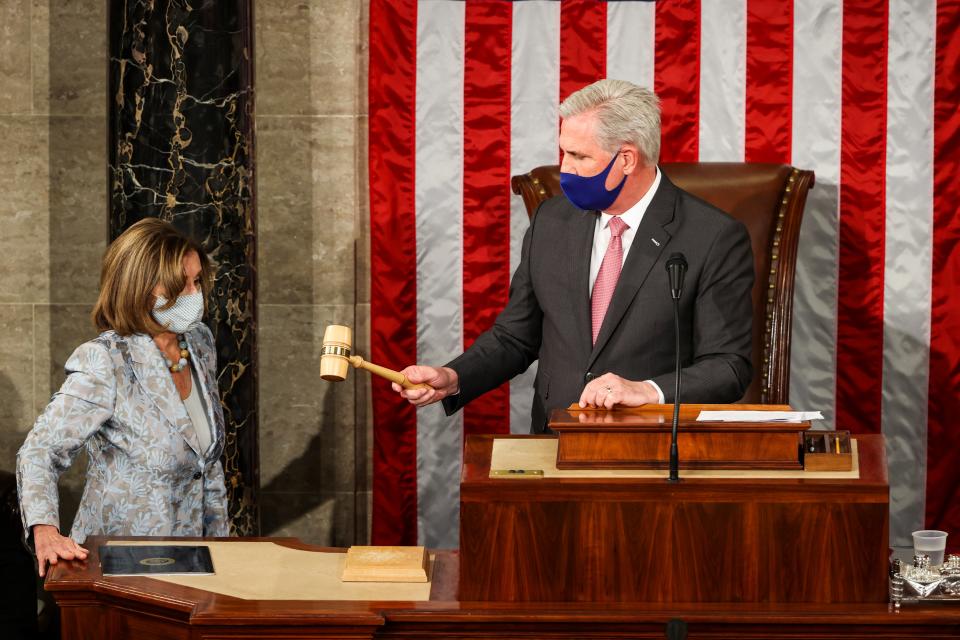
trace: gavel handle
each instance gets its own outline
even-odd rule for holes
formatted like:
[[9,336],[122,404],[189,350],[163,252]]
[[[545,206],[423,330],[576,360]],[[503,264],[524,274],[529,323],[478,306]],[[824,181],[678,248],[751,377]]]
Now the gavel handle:
[[409,382],[403,374],[397,371],[368,362],[359,356],[352,356],[348,359],[354,367],[364,369],[375,375],[385,378],[400,385],[406,389],[418,389],[433,388],[424,383],[418,383],[416,384]]

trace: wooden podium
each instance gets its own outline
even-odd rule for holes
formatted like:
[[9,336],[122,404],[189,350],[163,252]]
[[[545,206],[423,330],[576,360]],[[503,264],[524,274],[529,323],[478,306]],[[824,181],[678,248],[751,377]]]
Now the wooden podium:
[[[828,477],[788,471],[742,471],[741,477],[712,477],[702,470],[696,478],[682,472],[679,484],[668,484],[664,477],[628,477],[617,470],[570,477],[519,473],[491,477],[494,436],[469,436],[466,443],[461,487],[460,600],[503,601],[694,603],[875,603],[887,601],[888,517],[888,485],[882,435],[858,436],[859,466],[855,477]],[[552,425],[581,419],[563,411],[552,416]],[[792,453],[797,454],[797,425],[793,425]],[[603,424],[605,416],[593,412],[588,418]],[[516,441],[550,436],[515,436]],[[687,455],[681,438],[680,459]]]

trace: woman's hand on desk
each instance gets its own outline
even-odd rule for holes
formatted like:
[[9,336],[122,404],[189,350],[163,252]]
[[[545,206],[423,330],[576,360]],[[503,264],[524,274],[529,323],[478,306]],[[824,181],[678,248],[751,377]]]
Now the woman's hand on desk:
[[51,525],[38,524],[32,527],[33,537],[38,564],[39,577],[45,576],[46,564],[55,565],[60,558],[67,560],[85,560],[88,554],[87,550],[79,546],[75,541],[68,537],[62,536],[57,528]]

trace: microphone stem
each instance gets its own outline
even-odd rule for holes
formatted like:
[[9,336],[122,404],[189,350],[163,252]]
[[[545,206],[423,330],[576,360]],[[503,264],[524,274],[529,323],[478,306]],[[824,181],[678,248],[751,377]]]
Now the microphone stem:
[[669,466],[669,482],[674,483],[679,482],[678,469],[679,465],[678,444],[678,429],[680,402],[681,372],[679,307],[679,296],[673,298],[675,334],[675,353],[676,357],[675,368],[676,373],[675,380],[674,407],[671,435]]

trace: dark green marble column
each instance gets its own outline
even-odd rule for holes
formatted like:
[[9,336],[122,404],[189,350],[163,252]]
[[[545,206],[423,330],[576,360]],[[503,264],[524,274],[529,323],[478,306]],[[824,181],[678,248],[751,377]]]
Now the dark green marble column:
[[258,487],[259,479],[256,361],[256,253],[253,142],[253,0],[109,0],[109,102],[110,240],[141,218],[150,216],[164,218],[200,241],[218,266],[208,321],[218,344],[220,393],[226,420],[226,445],[223,460],[233,535],[256,535],[259,529]]

